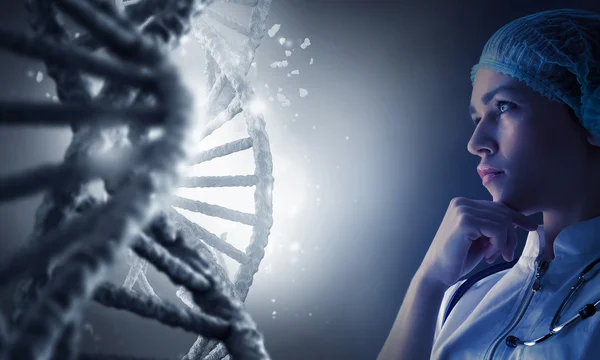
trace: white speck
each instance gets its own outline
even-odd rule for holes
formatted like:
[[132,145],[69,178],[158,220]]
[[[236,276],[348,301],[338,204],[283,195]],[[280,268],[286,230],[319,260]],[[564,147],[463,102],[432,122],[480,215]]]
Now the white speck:
[[293,242],[290,246],[290,250],[295,252],[296,251],[300,250],[300,244],[297,242]]
[[264,86],[265,88],[269,88],[269,85],[265,83]]
[[275,299],[271,299],[272,303],[275,303],[277,301]]
[[56,102],[59,101],[58,97],[56,96],[52,96],[52,100]]
[[291,104],[290,100],[286,98],[283,94],[279,93],[275,96],[277,96],[277,99],[282,107],[289,107]]
[[316,199],[317,202],[320,202],[321,200],[320,196],[319,198],[318,196]]
[[309,316],[312,316],[312,313],[309,313]]
[[256,67],[256,62],[252,62],[251,66],[254,67]]
[[38,71],[36,76],[36,80],[38,83],[42,82],[44,77],[42,72]]
[[275,99],[271,96],[267,99],[269,99],[269,101],[273,101]]
[[291,77],[291,74],[289,73],[288,72],[287,77]]
[[314,58],[311,58],[309,64],[310,65],[312,65],[314,60],[312,59]]
[[349,140],[349,136],[346,136],[345,139],[348,140]]
[[297,113],[295,113],[295,117],[298,117],[300,115]]
[[312,128],[314,131],[316,129],[316,125],[313,125]]
[[285,51],[286,56],[288,56],[288,57],[292,55],[292,52],[288,50]]
[[280,24],[274,24],[268,31],[268,35],[271,37],[275,36],[276,34],[279,30],[281,26]]
[[46,97],[48,98],[52,98],[51,97],[50,93],[46,93]]
[[318,185],[315,185],[315,186],[317,190],[320,189],[320,185],[316,184]]
[[28,70],[30,71],[27,71],[27,75],[30,79],[31,78],[35,75],[35,72],[32,70]]
[[302,98],[308,95],[308,91],[307,90],[303,88],[299,88],[299,93]]
[[277,314],[275,310],[274,312],[273,310],[272,315],[276,315]]
[[271,68],[283,68],[288,66],[288,61],[286,60],[282,60],[284,61],[276,61],[271,64],[270,65]]
[[283,45],[284,44],[286,39],[282,37],[282,38],[279,39],[280,46],[281,45]]
[[290,72],[292,73],[290,74],[297,75],[299,74],[299,70],[294,70]]
[[303,49],[304,49],[310,45],[311,45],[311,43],[309,39],[310,38],[305,38],[304,42],[299,46]]

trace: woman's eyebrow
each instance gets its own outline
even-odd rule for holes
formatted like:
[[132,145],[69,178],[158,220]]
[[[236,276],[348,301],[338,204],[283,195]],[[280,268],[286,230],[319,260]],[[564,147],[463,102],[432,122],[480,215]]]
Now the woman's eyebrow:
[[[520,90],[519,88],[513,85],[502,85],[490,91],[482,96],[481,101],[483,104],[487,104],[496,94],[503,91],[510,92],[519,92]],[[469,115],[472,115],[477,112],[472,104],[469,107]]]

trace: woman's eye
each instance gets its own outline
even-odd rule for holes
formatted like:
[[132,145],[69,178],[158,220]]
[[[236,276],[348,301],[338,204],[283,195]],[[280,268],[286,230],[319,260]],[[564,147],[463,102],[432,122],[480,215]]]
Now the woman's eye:
[[[513,103],[509,101],[500,100],[496,100],[495,102],[495,106],[498,110],[500,114],[501,114],[509,110],[513,107],[514,103]],[[481,120],[480,116],[479,118],[472,119],[473,123],[474,123],[476,127]]]
[[[504,113],[505,111],[509,110],[512,104],[511,102],[499,100],[497,101],[496,102],[496,106],[500,112],[500,113]],[[506,110],[501,110],[504,109]]]

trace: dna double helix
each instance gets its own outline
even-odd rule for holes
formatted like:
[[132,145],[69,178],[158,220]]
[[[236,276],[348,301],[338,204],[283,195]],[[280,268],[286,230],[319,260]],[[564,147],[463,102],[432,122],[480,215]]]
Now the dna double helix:
[[[78,346],[84,305],[91,300],[106,306],[124,310],[200,335],[184,359],[269,359],[261,335],[243,305],[264,254],[272,222],[272,162],[264,118],[246,109],[254,94],[246,76],[265,29],[270,0],[246,0],[222,1],[223,5],[247,7],[250,11],[249,26],[208,8],[209,0],[138,1],[76,0],[28,0],[33,35],[22,35],[0,29],[0,48],[45,62],[48,75],[55,81],[59,103],[0,102],[0,124],[14,126],[71,126],[73,138],[62,163],[44,165],[0,179],[0,202],[5,202],[44,191],[31,238],[4,264],[0,264],[0,286],[21,280],[10,322],[0,315],[0,359],[115,359],[119,356],[79,353]],[[206,73],[209,89],[207,106],[199,112],[175,65],[169,55],[189,31],[199,40],[206,54]],[[255,214],[250,214],[173,195],[179,187],[229,187],[233,186],[254,187]],[[186,167],[252,148],[256,167],[254,175],[184,177]],[[244,252],[177,212],[173,206],[252,226],[251,242]],[[240,113],[244,117],[249,136],[196,154],[196,144]],[[158,298],[146,276],[148,264],[165,273],[174,284],[182,286],[177,293],[189,307],[185,309]],[[122,288],[106,282],[107,272],[121,255],[131,250],[130,269]],[[217,255],[223,253],[241,264],[232,281]],[[101,198],[90,192],[90,183],[101,179],[106,196]],[[83,34],[68,32],[65,15],[88,31]],[[241,43],[229,40],[218,28],[227,28],[243,38]],[[91,91],[90,77],[104,80],[98,94]]]

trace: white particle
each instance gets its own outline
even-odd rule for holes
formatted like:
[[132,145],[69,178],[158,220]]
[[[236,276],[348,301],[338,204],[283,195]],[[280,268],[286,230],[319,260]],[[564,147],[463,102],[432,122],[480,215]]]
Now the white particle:
[[312,313],[309,313],[309,316],[312,316]]
[[288,50],[285,50],[285,53],[287,57],[291,56],[292,54],[292,52]]
[[289,73],[288,72],[287,77],[291,77],[291,74]]
[[28,72],[27,70],[27,76],[31,78],[35,75],[35,72],[33,70],[29,70]]
[[265,83],[264,86],[265,88],[269,88],[269,85]]
[[271,299],[272,303],[275,303],[277,301],[275,299]]
[[313,58],[311,58],[309,64],[310,65],[314,64],[313,63]]
[[295,113],[295,117],[298,117],[300,115],[297,113]]
[[312,128],[314,131],[316,129],[316,125],[313,125]]
[[315,186],[317,190],[320,189],[320,185],[316,184],[318,185]]
[[290,106],[291,103],[289,99],[286,98],[283,94],[279,93],[276,95],[277,99],[282,107],[286,107]]
[[303,88],[299,88],[299,93],[302,98],[308,95],[308,91],[307,90]]
[[48,98],[52,98],[51,97],[50,93],[46,93],[46,97]]
[[275,310],[274,312],[273,310],[272,315],[276,315],[277,314]]
[[299,74],[299,70],[294,70],[290,72],[292,73],[290,74],[297,75]]
[[282,60],[284,61],[276,61],[270,64],[270,67],[273,68],[282,68],[287,67],[289,63],[288,62],[287,60]]
[[300,248],[300,244],[297,242],[293,242],[290,246],[290,250],[293,251],[298,251]]
[[252,62],[251,66],[254,67],[256,67],[256,62]]
[[321,200],[320,196],[319,198],[318,196],[316,199],[317,202],[320,202]]
[[268,35],[271,37],[275,36],[276,34],[279,30],[281,26],[280,24],[274,24],[268,31]]
[[349,136],[346,136],[345,139],[348,140],[349,140]]
[[38,83],[42,82],[44,77],[42,72],[38,71],[36,76],[36,80]]
[[311,45],[311,43],[309,39],[310,38],[305,38],[304,42],[299,46],[303,49],[304,49],[310,45]]
[[281,45],[283,45],[284,44],[286,39],[282,37],[282,38],[279,39],[280,46]]
[[275,100],[274,99],[271,95],[268,99],[271,101]]

